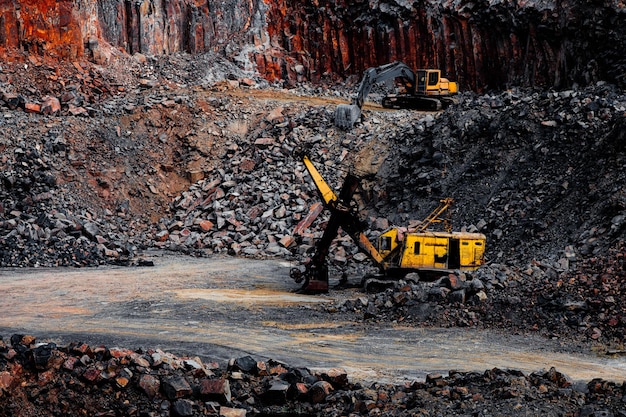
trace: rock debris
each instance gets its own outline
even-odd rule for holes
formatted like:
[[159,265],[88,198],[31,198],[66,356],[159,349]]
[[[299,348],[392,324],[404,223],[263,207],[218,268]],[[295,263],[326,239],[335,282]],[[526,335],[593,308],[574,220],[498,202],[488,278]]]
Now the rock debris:
[[[136,56],[107,67],[69,63],[58,68],[37,60],[2,65],[0,84],[0,267],[77,266],[142,263],[141,252],[155,248],[196,256],[282,257],[298,263],[310,256],[328,218],[324,212],[314,221],[310,214],[318,200],[312,184],[293,150],[304,145],[331,185],[337,189],[347,171],[362,177],[357,203],[371,239],[391,225],[408,226],[425,217],[442,197],[456,200],[451,216],[455,229],[486,233],[488,266],[470,274],[449,274],[427,281],[418,276],[326,309],[345,320],[401,322],[414,325],[504,328],[513,331],[536,331],[601,347],[607,354],[623,355],[626,331],[624,249],[626,229],[625,95],[618,87],[602,82],[560,91],[517,89],[482,95],[465,93],[460,103],[441,113],[425,114],[368,107],[352,132],[336,130],[331,116],[339,100],[329,90],[304,84],[289,92],[225,63],[208,68],[182,53],[164,59]],[[0,402],[3,415],[63,415],[71,412],[98,415],[277,415],[294,411],[306,415],[495,415],[502,409],[536,415],[623,415],[624,385],[600,381],[572,385],[557,369],[530,375],[495,369],[482,374],[450,372],[449,376],[431,375],[425,381],[399,386],[376,385],[365,387],[349,382],[347,374],[319,375],[283,364],[239,357],[223,368],[157,351],[137,352],[76,344],[61,348],[30,337],[14,336],[0,347]],[[333,244],[329,261],[334,280],[346,273],[355,286],[372,265],[343,234]]]

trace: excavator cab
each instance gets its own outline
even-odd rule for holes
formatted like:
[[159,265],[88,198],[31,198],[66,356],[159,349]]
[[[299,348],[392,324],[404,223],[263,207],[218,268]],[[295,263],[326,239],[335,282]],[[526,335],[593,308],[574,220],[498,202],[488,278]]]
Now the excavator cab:
[[417,83],[416,92],[423,94],[425,94],[429,86],[437,86],[439,82],[440,75],[439,71],[433,70],[416,70],[417,79]]
[[458,84],[455,82],[451,82],[447,79],[441,77],[441,71],[436,69],[421,69],[416,71],[417,84],[416,87],[416,94],[431,95],[447,95],[456,94],[458,91]]

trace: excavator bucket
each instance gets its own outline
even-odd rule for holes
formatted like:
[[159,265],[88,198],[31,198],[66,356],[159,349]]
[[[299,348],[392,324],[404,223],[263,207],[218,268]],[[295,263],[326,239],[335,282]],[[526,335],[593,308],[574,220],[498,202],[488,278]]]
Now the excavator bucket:
[[355,104],[340,104],[336,108],[334,116],[334,121],[336,126],[343,129],[351,129],[359,118],[361,113],[361,110],[359,106]]

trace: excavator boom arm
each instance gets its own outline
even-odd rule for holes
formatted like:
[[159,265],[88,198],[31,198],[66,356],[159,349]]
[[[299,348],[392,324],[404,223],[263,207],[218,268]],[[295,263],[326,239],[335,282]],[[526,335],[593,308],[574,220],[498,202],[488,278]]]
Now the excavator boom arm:
[[319,172],[312,162],[308,156],[304,155],[302,158],[304,164],[312,178],[315,184],[319,194],[325,205],[329,205],[331,202],[339,200],[337,196]]
[[364,73],[355,98],[353,103],[361,108],[374,84],[400,77],[406,80],[405,82],[407,89],[414,93],[415,89],[415,74],[412,69],[408,67],[405,63],[396,61],[389,64],[381,65],[380,67],[370,68],[366,69]]
[[359,232],[357,237],[352,236],[353,239],[357,244],[360,250],[367,255],[379,266],[383,264],[384,259],[376,248],[369,240],[363,232]]
[[380,253],[363,232],[365,227],[351,207],[352,198],[359,184],[359,179],[353,175],[346,175],[339,196],[335,193],[313,164],[307,155],[302,155],[301,158],[313,180],[318,192],[324,203],[325,208],[329,210],[331,214],[322,237],[317,243],[314,255],[306,265],[304,272],[292,271],[292,277],[298,282],[305,280],[303,290],[310,292],[325,292],[328,287],[328,270],[326,264],[326,259],[332,242],[337,235],[340,228],[352,238],[360,250],[372,259],[377,265],[382,266],[384,260]]
[[351,128],[360,116],[362,107],[373,85],[380,82],[400,77],[404,80],[405,86],[409,94],[414,94],[416,85],[416,76],[412,69],[402,62],[394,62],[377,67],[369,68],[365,71],[356,95],[351,104],[342,104],[338,106],[335,112],[335,123],[338,127],[346,129]]
[[[348,174],[345,180],[339,198],[334,192],[307,155],[303,155],[302,159],[317,188],[318,192],[326,207],[331,210],[331,219],[328,226],[337,224],[340,227],[352,238],[362,252],[363,252],[379,265],[382,265],[384,259],[376,248],[369,240],[362,230],[363,228],[357,216],[349,208],[350,202],[355,191],[358,185],[358,178]],[[329,245],[336,235],[338,230],[334,230],[324,240],[328,240],[327,244],[321,246]],[[330,227],[331,230],[338,228]],[[327,253],[325,247],[324,252]],[[332,221],[336,219],[339,221]]]
[[356,105],[360,108],[362,107],[368,94],[371,90],[372,86],[377,83],[400,77],[406,80],[405,84],[410,92],[414,92],[416,77],[412,69],[402,62],[395,62],[383,65],[378,67],[368,68],[365,72],[362,80],[357,91],[357,95],[352,103]]

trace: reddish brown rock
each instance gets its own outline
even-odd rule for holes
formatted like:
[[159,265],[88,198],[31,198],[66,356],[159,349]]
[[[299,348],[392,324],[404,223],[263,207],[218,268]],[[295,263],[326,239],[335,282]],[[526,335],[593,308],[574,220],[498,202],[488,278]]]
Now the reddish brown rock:
[[308,228],[319,215],[323,211],[324,207],[321,202],[317,202],[312,204],[306,217],[299,222],[294,229],[293,234],[296,235],[302,235],[304,231]]
[[6,389],[10,388],[13,381],[13,377],[10,372],[4,371],[0,373],[0,392],[2,389]]
[[286,235],[279,240],[280,245],[286,248],[288,248],[294,244],[295,244],[295,240],[292,236]]
[[68,370],[74,370],[77,365],[78,362],[79,364],[79,358],[78,358],[74,356],[71,356],[67,358],[63,364],[63,368],[67,369]]
[[210,400],[214,400],[223,403],[227,403],[231,401],[231,394],[229,381],[225,379],[204,379],[200,381],[200,387],[199,391],[201,396],[206,399]]
[[274,144],[275,143],[274,138],[268,137],[263,137],[255,140],[255,145],[260,146],[269,146]]
[[31,335],[25,335],[21,337],[20,343],[25,346],[29,346],[35,342],[37,338]]
[[139,381],[139,385],[143,390],[150,398],[154,398],[158,394],[160,387],[160,381],[157,377],[148,374],[140,375]]
[[253,171],[255,167],[255,161],[249,158],[245,158],[240,162],[239,166],[241,170],[245,172],[249,172]]
[[333,391],[333,387],[329,382],[325,381],[318,381],[311,387],[309,391],[310,395],[310,399],[312,403],[321,403],[325,401],[327,396]]
[[171,400],[181,398],[191,395],[192,391],[192,388],[184,377],[176,375],[173,375],[163,380],[162,385],[163,385],[163,389],[167,396]]
[[61,105],[59,100],[55,97],[50,96],[46,96],[42,99],[41,110],[41,114],[52,115],[57,114],[61,109]]
[[100,381],[102,377],[101,375],[101,371],[99,369],[93,368],[88,368],[82,375],[83,378],[87,381],[95,384],[96,383]]
[[125,376],[120,376],[115,379],[116,385],[120,388],[124,388],[129,384],[130,380]]
[[41,105],[36,103],[28,102],[24,104],[24,110],[29,113],[40,113],[41,111]]
[[202,220],[198,224],[202,230],[202,231],[207,232],[214,228],[214,223],[208,220]]
[[155,239],[158,242],[165,242],[169,237],[169,232],[165,230],[163,231],[161,231],[156,234]]

